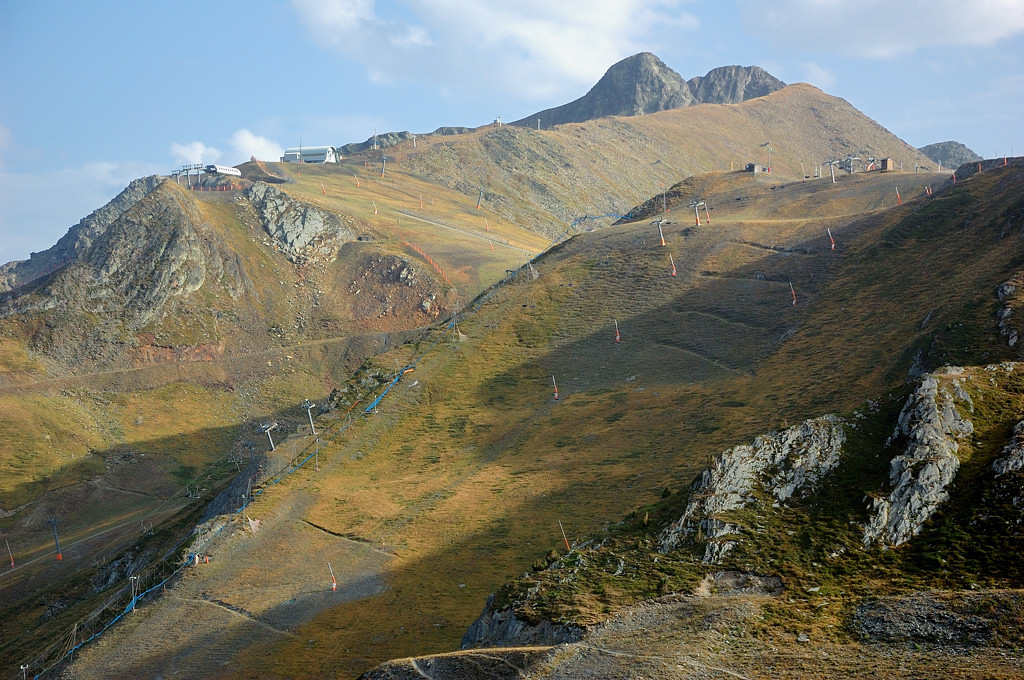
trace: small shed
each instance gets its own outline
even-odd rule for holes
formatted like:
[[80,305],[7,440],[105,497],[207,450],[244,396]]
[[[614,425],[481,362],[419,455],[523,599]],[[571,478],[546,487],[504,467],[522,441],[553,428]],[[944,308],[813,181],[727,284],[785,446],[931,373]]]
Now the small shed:
[[766,167],[755,163],[748,163],[746,166],[746,171],[751,172],[757,174],[767,171]]
[[879,169],[882,171],[892,171],[897,169],[896,164],[892,158],[882,158],[879,162]]

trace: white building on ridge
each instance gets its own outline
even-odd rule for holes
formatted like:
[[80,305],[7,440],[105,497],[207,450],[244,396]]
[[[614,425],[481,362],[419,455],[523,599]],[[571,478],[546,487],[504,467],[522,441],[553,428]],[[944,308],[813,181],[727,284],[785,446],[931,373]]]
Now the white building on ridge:
[[318,146],[316,147],[305,147],[291,148],[287,149],[281,158],[281,162],[296,163],[315,163],[319,164],[328,163],[337,163],[339,159],[339,155],[336,148],[331,146]]

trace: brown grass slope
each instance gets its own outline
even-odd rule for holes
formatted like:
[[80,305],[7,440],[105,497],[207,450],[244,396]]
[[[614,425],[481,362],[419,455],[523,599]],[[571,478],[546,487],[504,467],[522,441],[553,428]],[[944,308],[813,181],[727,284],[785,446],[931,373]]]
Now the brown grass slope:
[[890,156],[911,169],[917,163],[931,165],[927,158],[843,100],[824,93],[810,85],[795,84],[763,97],[732,105],[704,105],[633,117],[612,117],[540,131],[523,128],[487,126],[464,135],[426,138],[414,146],[406,142],[386,150],[395,165],[430,181],[457,190],[474,201],[482,189],[487,207],[508,220],[553,234],[561,233],[574,219],[583,215],[620,214],[684,176],[741,168],[748,162],[767,164],[767,152],[759,145],[771,141],[773,170],[779,177],[801,177],[801,162],[807,172],[824,161],[853,154],[865,158]]
[[[773,140],[775,177],[750,184],[766,195],[784,174],[799,175],[799,158],[841,155],[848,149],[864,155],[899,155],[903,143],[844,103],[805,85],[737,106],[709,106],[639,118],[609,119],[542,132],[488,128],[457,136],[430,136],[388,149],[387,165],[370,153],[336,167],[247,164],[243,170],[254,179],[277,179],[288,194],[338,214],[365,239],[344,245],[335,260],[293,265],[269,242],[238,192],[196,193],[166,182],[112,224],[89,254],[5,297],[1,305],[18,307],[0,323],[0,382],[4,511],[18,511],[0,523],[24,555],[45,555],[48,537],[42,518],[57,513],[74,536],[91,537],[90,527],[160,515],[185,484],[213,475],[205,487],[211,494],[228,475],[242,439],[265,440],[256,430],[260,422],[277,419],[294,429],[306,414],[294,405],[304,398],[323,398],[367,356],[402,341],[403,333],[448,312],[542,249],[574,216],[622,211],[688,173],[750,160],[765,139]],[[714,301],[687,317],[701,331],[681,340],[667,332],[657,339],[696,380],[749,370],[748,341],[766,354],[785,330],[777,318],[738,324]],[[737,252],[697,241],[692,259],[709,258],[699,271],[713,271],[778,251],[774,237],[763,244],[745,232],[787,219],[785,206],[737,217]],[[556,332],[560,363],[575,356],[571,343],[593,320],[609,321],[608,308],[570,319]],[[77,559],[61,565],[63,577],[75,579],[74,568],[131,541],[127,529],[114,542],[84,543]],[[387,273],[403,262],[417,270],[417,288],[400,287]],[[109,492],[92,489],[114,482],[139,505],[109,503]],[[841,213],[883,207],[888,192],[868,192],[874,203],[844,208]],[[707,296],[735,295],[748,284],[722,281]],[[654,280],[650,263],[630,263],[636,283]],[[744,341],[718,348],[716,333],[738,330]],[[587,292],[623,304],[597,277]],[[718,191],[717,216],[735,196],[709,185],[701,193]],[[695,193],[681,185],[670,201],[686,203]],[[114,464],[126,459],[155,461],[143,466]],[[786,227],[784,239],[797,234],[799,222]],[[596,385],[606,379],[582,376],[579,381]],[[542,308],[531,296],[523,311]],[[76,519],[68,508],[90,507]],[[13,601],[30,591],[7,590]],[[686,210],[679,208],[678,224],[686,224]]]
[[[140,537],[140,528],[169,524],[179,536],[188,532],[179,520],[195,521],[198,501],[185,497],[186,484],[208,501],[238,469],[231,459],[249,460],[243,441],[253,440],[257,454],[268,449],[267,437],[256,431],[262,421],[280,421],[277,437],[303,423],[307,413],[297,405],[307,397],[320,402],[366,358],[404,340],[403,334],[424,325],[540,249],[547,240],[492,218],[487,228],[466,205],[448,206],[436,188],[427,196],[435,205],[423,216],[445,224],[418,221],[400,231],[393,228],[408,196],[374,182],[368,171],[362,192],[349,192],[350,173],[314,179],[315,169],[288,186],[298,199],[315,197],[351,222],[365,239],[343,245],[336,258],[293,264],[272,245],[240,192],[195,193],[166,181],[111,223],[72,263],[4,297],[0,336],[0,529],[12,547],[18,568],[0,576],[0,604],[4,606],[2,658],[29,658],[82,614],[77,600],[96,602],[89,582]],[[48,516],[58,516],[65,559],[55,565]],[[447,267],[449,285],[420,254],[403,245],[403,235]],[[365,199],[380,204],[380,216],[360,214]],[[404,268],[414,273],[404,281],[395,274]],[[333,190],[325,198],[320,182]]]
[[[240,529],[209,547],[217,558],[197,571],[170,596],[139,613],[146,626],[108,632],[110,651],[175,638],[146,659],[87,648],[68,672],[72,678],[102,675],[116,666],[144,676],[168,672],[170,663],[200,677],[227,663],[239,677],[352,677],[381,659],[453,649],[491,591],[560,544],[559,519],[572,539],[599,534],[626,513],[688,483],[710,455],[777,425],[830,411],[848,411],[901,383],[919,346],[925,362],[996,360],[1009,353],[994,331],[992,289],[1020,266],[1019,228],[1000,237],[1020,203],[1019,166],[974,177],[928,200],[922,194],[936,176],[876,173],[805,183],[724,174],[702,180],[716,207],[712,226],[688,227],[688,208],[671,210],[664,249],[646,221],[580,235],[537,262],[537,280],[525,273],[491,293],[458,321],[465,343],[439,333],[373,361],[383,371],[406,364],[422,350],[422,359],[371,415],[340,431],[342,420],[323,422],[330,431],[318,472],[306,469],[266,491],[250,512],[276,527],[269,533],[243,534]],[[656,590],[649,580],[622,581],[569,607],[555,596],[544,615],[589,622]],[[225,602],[252,616],[227,620],[198,615],[187,603],[199,597]],[[348,596],[328,592],[327,560],[356,565],[339,586]],[[352,560],[371,545],[389,556],[372,570]],[[245,642],[244,629],[266,623],[284,631]],[[787,204],[820,206],[805,219],[787,213]],[[202,641],[228,635],[238,646],[217,650]],[[701,574],[679,566],[679,588]],[[892,182],[898,176],[905,203],[896,208]],[[750,201],[717,201],[716,191],[725,197],[741,191]],[[839,246],[831,252],[823,225],[830,224]],[[288,586],[318,602],[316,615]],[[360,583],[382,583],[384,590],[368,595]],[[561,400],[552,402],[551,374],[558,380]],[[306,437],[288,444],[302,451],[313,444]],[[678,276],[669,273],[668,253],[676,259]],[[798,293],[798,306],[791,305],[789,282]],[[617,319],[623,342],[613,342]],[[841,206],[830,218],[826,205]]]

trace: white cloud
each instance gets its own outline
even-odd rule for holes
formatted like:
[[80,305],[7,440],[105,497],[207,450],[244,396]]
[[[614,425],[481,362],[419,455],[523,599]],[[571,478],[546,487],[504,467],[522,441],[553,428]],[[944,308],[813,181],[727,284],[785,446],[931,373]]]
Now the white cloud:
[[73,225],[118,194],[133,179],[166,170],[151,164],[132,163],[94,162],[78,167],[52,171],[40,174],[19,174],[0,172],[0,263],[27,258],[31,252],[37,252],[49,248]]
[[863,57],[888,58],[911,53],[927,47],[990,47],[1002,40],[1024,32],[1024,2],[1018,0],[899,0],[778,0],[771,2],[760,0],[737,0],[747,28],[755,36],[768,36],[772,42],[804,50],[820,50]]
[[825,68],[814,62],[799,62],[798,66],[802,69],[803,77],[805,81],[814,85],[820,89],[827,91],[836,84],[836,77],[832,72]]
[[186,144],[181,144],[177,142],[172,142],[170,149],[171,154],[182,164],[213,163],[220,159],[221,155],[220,151],[214,147],[208,146],[202,142],[198,141],[193,141]]
[[231,148],[228,161],[236,164],[248,161],[251,156],[261,160],[278,161],[284,152],[284,148],[275,142],[265,137],[257,135],[244,128],[233,133],[229,141]]
[[592,85],[612,63],[637,52],[652,51],[679,41],[679,30],[697,26],[697,19],[681,9],[684,0],[524,0],[514,3],[498,3],[491,0],[401,0],[387,4],[387,16],[369,0],[293,0],[293,6],[317,42],[363,64],[375,82],[417,79],[438,83],[461,82],[474,89],[494,89],[525,97],[539,98],[578,92],[580,85]]

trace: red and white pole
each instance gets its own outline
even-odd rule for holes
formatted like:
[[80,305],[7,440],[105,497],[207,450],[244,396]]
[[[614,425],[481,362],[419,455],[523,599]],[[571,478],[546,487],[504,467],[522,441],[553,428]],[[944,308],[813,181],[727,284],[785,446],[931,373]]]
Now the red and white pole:
[[617,320],[614,320],[615,328],[615,343],[620,343],[620,335],[619,330],[617,324]]
[[572,551],[568,541],[565,533],[564,528],[559,519],[558,523],[566,546],[567,551]]
[[830,228],[826,228],[830,239],[831,245],[831,250],[835,251],[836,244],[830,230]]
[[329,561],[328,564],[332,582],[331,587],[331,591],[336,591],[337,587],[337,582],[330,563]]
[[790,282],[790,285],[792,297],[792,305],[795,306],[797,305],[797,297],[792,282]]
[[671,274],[674,278],[677,275],[676,268],[672,255],[670,253],[671,272]]
[[554,390],[554,400],[559,400],[557,386],[555,379],[553,375],[551,376]]

